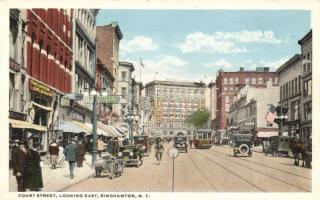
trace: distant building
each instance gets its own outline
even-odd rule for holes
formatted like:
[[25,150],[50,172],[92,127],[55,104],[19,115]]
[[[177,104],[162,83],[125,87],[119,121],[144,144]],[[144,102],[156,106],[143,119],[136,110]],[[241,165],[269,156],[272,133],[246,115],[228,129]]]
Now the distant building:
[[183,135],[191,137],[194,130],[194,127],[190,124],[186,122],[187,117],[194,112],[200,109],[205,109],[205,84],[201,83],[191,82],[167,81],[153,81],[146,84],[145,88],[146,96],[150,97],[152,102],[151,105],[151,111],[150,122],[145,128],[148,133],[153,136],[157,135],[164,137],[172,137],[178,135]]
[[302,98],[301,105],[302,109],[301,126],[301,139],[306,143],[308,143],[308,140],[311,135],[312,137],[312,30],[311,30],[298,42],[301,46],[302,64],[303,69],[301,79],[302,77]]
[[279,87],[274,85],[273,86],[273,82],[268,82],[266,86],[262,88],[258,88],[248,85],[239,90],[228,112],[227,123],[227,135],[231,138],[234,133],[248,133],[258,137],[263,137],[278,136],[278,126],[273,124],[267,124],[266,120],[266,116],[271,106],[276,105],[279,100]]
[[227,112],[229,112],[230,108],[234,101],[234,98],[239,90],[246,85],[250,85],[251,87],[262,88],[266,87],[267,81],[271,81],[274,86],[278,85],[278,74],[275,72],[269,72],[269,68],[263,68],[263,70],[258,69],[258,71],[245,71],[241,67],[239,72],[225,72],[222,70],[219,71],[216,80],[217,97],[217,101],[216,122],[215,127],[218,135],[221,137],[226,133],[227,123]]
[[210,103],[210,126],[213,130],[215,127],[214,125],[216,120],[217,102],[217,89],[216,84],[215,82],[211,82],[211,84],[210,82],[208,86],[210,89],[210,99],[209,97]]

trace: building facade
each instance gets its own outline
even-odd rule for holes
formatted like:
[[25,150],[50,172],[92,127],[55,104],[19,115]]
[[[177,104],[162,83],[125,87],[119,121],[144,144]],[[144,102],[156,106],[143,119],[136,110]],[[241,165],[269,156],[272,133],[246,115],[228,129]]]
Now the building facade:
[[[20,97],[14,96],[16,91],[10,93],[10,103],[13,96],[21,101],[23,105],[16,105],[17,109],[24,113],[23,120],[11,121],[9,126],[13,128],[11,134],[12,138],[27,139],[30,145],[37,148],[42,152],[46,152],[48,147],[49,140],[53,132],[57,114],[59,109],[61,96],[71,91],[72,63],[73,54],[72,45],[72,9],[26,9],[18,11],[15,8],[10,16],[10,39],[13,45],[10,51],[10,56],[15,62],[10,62],[11,68],[18,69],[20,64],[21,69],[19,74],[15,73],[15,87],[21,86]],[[14,77],[10,74],[10,83]],[[20,16],[17,18],[11,20],[13,16]],[[14,22],[18,25],[18,29],[13,28],[16,26]]]
[[190,124],[186,122],[186,118],[194,112],[198,110],[205,109],[205,90],[206,88],[204,84],[201,84],[192,82],[158,81],[154,81],[146,84],[145,89],[146,96],[150,97],[152,102],[151,105],[151,109],[150,124],[147,125],[147,132],[152,136],[173,137],[177,135],[184,135],[192,138],[194,127]]
[[212,129],[216,128],[214,126],[216,120],[217,100],[217,90],[216,83],[214,82],[210,82],[208,86],[210,90],[210,110],[209,108],[210,112],[210,125],[211,129]]
[[135,80],[132,78],[132,74],[135,68],[134,67],[132,63],[126,62],[122,62],[120,61],[119,63],[117,80],[118,82],[118,87],[117,91],[118,91],[117,95],[119,95],[121,99],[121,106],[119,112],[118,110],[119,116],[119,118],[117,126],[125,133],[129,133],[129,124],[124,120],[124,116],[128,114],[131,109],[133,112],[135,107],[134,102],[135,98],[134,89]]
[[309,137],[312,136],[312,30],[311,30],[298,42],[300,46],[301,44],[302,65],[302,74],[301,78],[302,84],[302,96],[301,105],[302,109],[301,126],[301,138],[307,145],[309,142]]
[[273,82],[269,81],[265,88],[257,88],[247,85],[241,89],[239,91],[234,99],[227,116],[227,135],[231,138],[234,133],[246,133],[251,134],[258,137],[267,137],[274,136],[278,135],[278,127],[273,124],[267,124],[266,120],[266,116],[269,110],[272,106],[277,104],[279,100],[279,87],[273,85]]
[[280,99],[280,106],[288,110],[287,116],[287,120],[282,123],[281,132],[280,134],[284,135],[295,136],[296,134],[300,134],[300,128],[302,112],[301,104],[302,78],[302,59],[301,55],[297,54],[290,59],[276,70],[279,75]]
[[262,88],[266,87],[267,81],[271,81],[275,86],[278,85],[278,76],[276,72],[269,72],[269,68],[257,68],[256,71],[245,71],[241,67],[239,72],[224,72],[223,70],[219,70],[216,80],[217,100],[216,123],[215,125],[217,133],[221,138],[226,133],[227,123],[227,112],[229,112],[230,108],[234,101],[234,98],[239,90],[246,85],[250,85],[251,87]]
[[[105,65],[114,78],[115,78],[112,85],[113,85],[111,94],[114,95],[118,95],[119,91],[118,90],[118,79],[119,75],[118,71],[119,65],[119,47],[120,41],[123,37],[123,35],[116,21],[110,24],[103,26],[97,26],[97,55],[101,63]],[[115,116],[115,120],[119,120],[120,112],[121,108],[120,104],[113,104],[113,111],[112,115]]]

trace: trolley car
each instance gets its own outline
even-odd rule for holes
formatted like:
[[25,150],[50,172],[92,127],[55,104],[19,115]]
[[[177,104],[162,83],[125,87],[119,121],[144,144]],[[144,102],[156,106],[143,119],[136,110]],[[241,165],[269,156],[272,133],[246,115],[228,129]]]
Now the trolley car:
[[212,144],[212,137],[213,135],[211,130],[209,129],[198,129],[194,134],[194,138],[193,140],[195,148],[200,149],[207,149],[211,148]]

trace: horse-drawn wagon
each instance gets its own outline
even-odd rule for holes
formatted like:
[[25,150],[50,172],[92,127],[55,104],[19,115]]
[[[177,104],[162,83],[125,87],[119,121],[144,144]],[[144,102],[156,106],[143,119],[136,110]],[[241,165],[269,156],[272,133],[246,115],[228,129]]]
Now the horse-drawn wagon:
[[278,155],[279,154],[285,155],[288,157],[290,150],[290,140],[289,136],[273,136],[269,138],[269,140],[263,142],[264,147],[264,151],[265,155],[271,154],[274,156]]

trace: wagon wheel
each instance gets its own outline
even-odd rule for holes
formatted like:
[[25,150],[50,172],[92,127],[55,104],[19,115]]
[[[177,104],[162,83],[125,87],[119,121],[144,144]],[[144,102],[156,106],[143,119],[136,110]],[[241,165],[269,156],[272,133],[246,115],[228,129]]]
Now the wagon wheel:
[[95,169],[96,176],[99,177],[100,177],[101,173],[101,170],[97,169]]

